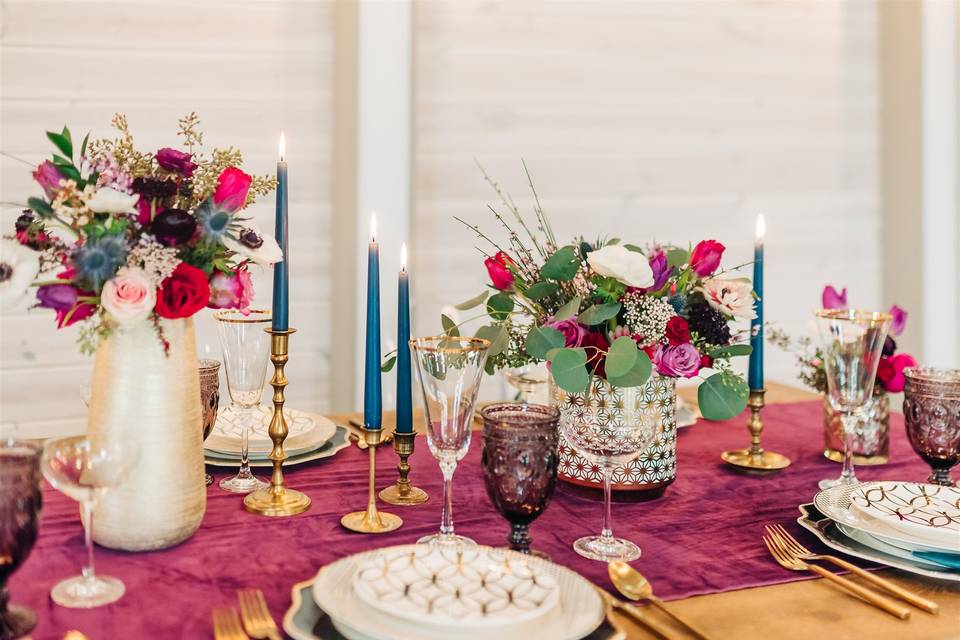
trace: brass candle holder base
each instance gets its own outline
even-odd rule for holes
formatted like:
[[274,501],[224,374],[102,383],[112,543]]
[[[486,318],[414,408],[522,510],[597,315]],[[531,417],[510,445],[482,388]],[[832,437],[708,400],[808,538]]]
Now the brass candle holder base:
[[311,505],[311,499],[303,493],[286,487],[282,471],[282,465],[287,456],[283,448],[283,443],[289,431],[283,413],[283,406],[285,402],[285,388],[288,383],[284,370],[288,357],[288,343],[290,334],[295,333],[295,329],[280,331],[266,329],[271,336],[271,358],[275,371],[270,383],[274,389],[273,399],[274,411],[268,430],[273,446],[269,458],[273,463],[270,487],[249,493],[243,500],[244,507],[248,512],[271,517],[282,517],[295,515],[306,511]]
[[394,432],[394,449],[401,461],[398,466],[399,478],[395,484],[386,488],[379,493],[380,499],[389,504],[399,506],[412,506],[422,504],[429,499],[428,494],[423,490],[410,484],[408,477],[411,468],[407,460],[414,451],[415,438],[416,434],[412,432],[408,433]]
[[398,529],[403,523],[402,519],[395,515],[378,511],[376,504],[375,478],[376,462],[376,451],[381,439],[381,429],[372,429],[364,427],[363,431],[365,443],[369,452],[369,470],[368,503],[366,511],[360,511],[348,513],[341,518],[341,525],[346,529],[360,533],[385,533]]
[[783,455],[765,450],[760,446],[760,435],[763,429],[763,425],[760,413],[765,404],[764,399],[765,389],[750,390],[748,402],[751,412],[747,425],[751,435],[751,446],[747,449],[725,451],[721,455],[721,459],[726,463],[739,468],[762,471],[776,471],[788,467],[791,461]]

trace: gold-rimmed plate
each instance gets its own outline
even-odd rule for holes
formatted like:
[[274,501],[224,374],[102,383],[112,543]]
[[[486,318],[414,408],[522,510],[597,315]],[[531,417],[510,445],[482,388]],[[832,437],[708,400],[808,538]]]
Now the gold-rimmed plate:
[[[297,455],[289,456],[284,462],[284,468],[335,456],[337,452],[350,446],[348,432],[345,428],[337,426],[334,436],[318,447]],[[205,464],[217,467],[238,468],[240,464],[239,457],[231,455],[222,455],[211,452],[205,450]],[[250,467],[261,468],[267,468],[272,467],[272,461],[266,458],[250,459]]]

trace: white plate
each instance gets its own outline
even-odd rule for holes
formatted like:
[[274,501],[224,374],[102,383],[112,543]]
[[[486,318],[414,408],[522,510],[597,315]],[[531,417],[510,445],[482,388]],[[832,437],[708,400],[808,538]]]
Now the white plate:
[[896,482],[876,482],[862,487],[861,491],[851,494],[852,509],[857,512],[866,520],[874,519],[903,534],[940,547],[948,548],[952,545],[960,546],[960,489],[928,484]]
[[[284,414],[288,427],[288,435],[284,444],[289,456],[314,450],[335,434],[336,427],[334,423],[321,415],[293,409],[285,409]],[[204,443],[205,449],[222,457],[239,455],[241,447],[242,429],[238,411],[228,407],[219,413],[214,428]],[[272,448],[272,442],[269,437],[268,430],[273,413],[272,407],[261,405],[257,411],[258,420],[251,431],[249,438],[249,454],[251,458],[266,458]]]
[[[347,430],[342,427],[335,427],[335,435],[318,447],[310,451],[289,457],[285,460],[283,466],[288,467],[325,458],[331,457],[341,450],[351,446]],[[216,454],[205,451],[205,464],[220,467],[239,468],[240,464],[239,457],[230,455]],[[254,459],[249,459],[249,466],[257,468],[272,468],[272,461],[268,459]]]
[[834,523],[839,531],[852,540],[866,546],[891,556],[907,560],[919,566],[935,570],[946,568],[938,564],[915,556],[912,551],[884,542],[876,537],[867,533],[839,523]]
[[[357,596],[352,586],[354,576],[359,569],[381,554],[415,550],[415,544],[370,551],[347,557],[325,567],[318,573],[313,586],[313,596],[316,602],[331,618],[339,631],[352,640],[450,640],[448,633],[436,633],[425,625],[417,630],[416,636],[405,633],[379,616]],[[545,560],[509,551],[503,551],[513,561],[526,563],[538,571],[550,575],[556,580],[559,590],[560,606],[544,619],[536,637],[554,640],[576,640],[589,634],[603,622],[605,615],[604,605],[594,586],[575,572]],[[519,636],[501,630],[496,636],[496,640],[526,640],[530,638],[529,632]]]
[[866,518],[856,510],[851,508],[851,497],[875,483],[863,483],[855,485],[834,487],[820,492],[814,498],[815,507],[828,518],[852,528],[866,532],[886,543],[910,550],[916,550],[953,553],[960,553],[960,537],[955,541],[953,546],[941,546],[937,544],[891,527],[881,520],[874,518]]

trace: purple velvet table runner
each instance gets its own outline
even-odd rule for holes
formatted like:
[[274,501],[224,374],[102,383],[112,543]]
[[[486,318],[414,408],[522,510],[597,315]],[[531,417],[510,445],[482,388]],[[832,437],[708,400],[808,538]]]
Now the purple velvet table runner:
[[[287,470],[288,484],[311,495],[314,504],[308,512],[294,518],[270,519],[245,513],[239,496],[209,487],[206,516],[200,529],[190,540],[172,549],[148,553],[128,553],[96,548],[97,571],[123,579],[128,592],[118,603],[90,611],[70,610],[53,604],[47,593],[58,580],[78,573],[84,554],[77,504],[46,486],[40,536],[30,557],[9,583],[13,601],[35,608],[41,621],[32,636],[36,640],[60,639],[67,630],[78,629],[94,640],[129,638],[211,638],[210,609],[235,601],[238,588],[260,587],[278,622],[290,604],[291,585],[312,577],[321,566],[352,553],[388,545],[411,543],[438,528],[441,502],[441,473],[421,438],[412,461],[414,483],[430,492],[431,500],[419,507],[388,507],[406,521],[401,530],[380,536],[353,534],[339,527],[341,515],[366,506],[367,454],[352,446],[335,457]],[[817,401],[769,406],[764,411],[763,445],[789,457],[794,463],[781,473],[760,476],[739,474],[720,462],[719,452],[750,443],[743,416],[723,424],[705,422],[680,430],[678,438],[678,477],[659,501],[621,504],[614,505],[614,533],[639,543],[644,555],[633,564],[651,580],[661,598],[672,599],[803,579],[807,575],[783,570],[771,559],[761,540],[764,523],[781,522],[806,545],[819,550],[823,546],[795,523],[798,504],[812,500],[819,479],[839,475],[840,466],[823,458],[822,405]],[[569,546],[578,536],[599,533],[602,505],[565,492],[562,483],[550,506],[531,528],[535,547],[603,587],[610,587],[604,564],[578,557]],[[503,546],[509,528],[487,499],[480,466],[479,433],[455,475],[454,516],[457,531],[484,544]],[[908,446],[900,414],[891,415],[891,463],[857,469],[861,479],[896,479],[922,481],[930,472]],[[396,458],[390,446],[379,453],[378,488],[395,480]],[[226,470],[212,469],[218,480]],[[714,562],[720,554],[729,562]]]

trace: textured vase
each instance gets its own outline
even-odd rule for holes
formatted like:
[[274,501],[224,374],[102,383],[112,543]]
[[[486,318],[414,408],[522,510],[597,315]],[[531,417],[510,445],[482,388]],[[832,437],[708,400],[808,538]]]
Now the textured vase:
[[168,348],[166,353],[153,323],[146,321],[129,325],[115,331],[101,344],[96,353],[87,433],[138,445],[139,461],[121,486],[108,492],[95,508],[93,539],[104,547],[133,551],[160,549],[175,545],[190,537],[200,525],[206,506],[202,436],[202,416],[193,319],[162,320],[161,325]]
[[[865,420],[858,425],[853,442],[854,464],[864,466],[885,464],[889,458],[889,396],[885,393],[873,395],[864,408]],[[842,425],[839,413],[833,410],[828,400],[824,398],[824,433],[825,445],[824,456],[836,462],[843,463],[843,452]]]
[[[615,467],[611,486],[620,499],[644,500],[659,497],[674,480],[676,472],[676,379],[654,375],[642,387],[638,400],[644,412],[655,416],[661,425],[655,443],[629,464]],[[570,394],[551,383],[551,401],[561,411],[561,420],[568,419],[610,421],[622,420],[629,394],[599,378],[592,378],[592,391],[586,394]],[[602,498],[603,476],[600,466],[588,461],[561,439],[558,477],[570,485],[582,488]]]

